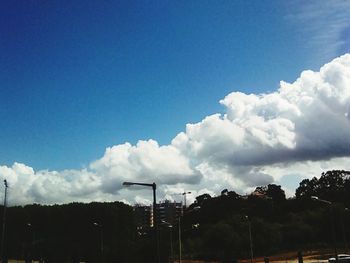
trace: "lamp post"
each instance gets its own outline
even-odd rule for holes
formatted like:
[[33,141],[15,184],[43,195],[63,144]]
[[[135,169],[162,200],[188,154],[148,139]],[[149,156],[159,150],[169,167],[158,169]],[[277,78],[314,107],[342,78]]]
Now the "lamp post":
[[103,232],[103,225],[96,222],[93,223],[94,226],[99,228],[100,232],[100,247],[101,261],[103,261],[104,248],[104,244],[103,239],[104,241]]
[[253,249],[252,238],[251,227],[251,223],[249,218],[246,214],[245,219],[247,220],[248,224],[249,233],[250,249],[250,257],[251,263],[253,263]]
[[332,202],[328,201],[329,200],[320,199],[319,197],[315,196],[311,196],[311,199],[317,201],[328,204],[328,205],[332,205]]
[[153,191],[153,205],[154,231],[154,236],[156,244],[156,252],[157,262],[160,263],[160,251],[159,246],[158,227],[157,219],[156,200],[156,183],[145,183],[127,182],[123,182],[123,186],[130,186],[135,185],[151,187]]
[[330,209],[330,213],[331,213],[330,217],[330,221],[332,230],[333,237],[334,249],[336,263],[338,262],[337,242],[336,239],[335,221],[334,209],[333,208],[333,203],[327,200],[321,199],[319,197],[315,196],[311,196],[311,199],[315,201],[321,202],[326,204],[329,205]]
[[4,242],[5,244],[5,240],[6,222],[6,216],[7,198],[7,194],[8,184],[6,179],[4,180],[5,192],[4,198],[3,213],[3,222],[2,229],[1,246],[1,259],[3,263],[5,263],[6,262],[4,250],[5,248]]
[[35,237],[35,235],[32,224],[30,223],[26,223],[26,225],[28,233],[27,241],[26,252],[25,261],[26,263],[31,262],[32,262],[33,253],[33,249]]
[[167,225],[170,230],[170,246],[171,262],[175,261],[174,260],[173,252],[173,248],[172,233],[173,225],[166,221],[162,220],[161,222],[166,225]]
[[[179,263],[182,263],[182,245],[181,228],[181,216],[179,216],[178,223],[178,228],[179,234],[178,232],[179,238]],[[190,213],[191,213],[191,212],[200,210],[201,207],[199,206],[194,207],[189,211],[186,212]]]
[[343,235],[343,237],[344,245],[347,252],[348,248],[348,243],[347,241],[345,228],[344,224],[344,220],[345,214],[343,213],[346,213],[350,210],[346,207],[345,206],[341,219],[341,223]]
[[179,216],[178,224],[178,228],[179,234],[178,232],[179,238],[179,263],[182,263],[182,244],[181,229],[181,216]]

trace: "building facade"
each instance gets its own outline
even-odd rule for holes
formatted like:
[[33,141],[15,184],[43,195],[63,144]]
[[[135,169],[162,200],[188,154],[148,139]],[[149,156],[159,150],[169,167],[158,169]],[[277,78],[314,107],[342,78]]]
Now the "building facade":
[[[156,206],[157,212],[157,218],[156,218],[158,225],[166,223],[173,225],[177,223],[183,211],[183,207],[182,202],[172,202],[168,200],[159,202]],[[136,222],[139,232],[148,232],[149,228],[153,227],[155,218],[154,219],[153,206],[151,205],[147,206],[141,205],[135,205],[134,210],[136,218]]]

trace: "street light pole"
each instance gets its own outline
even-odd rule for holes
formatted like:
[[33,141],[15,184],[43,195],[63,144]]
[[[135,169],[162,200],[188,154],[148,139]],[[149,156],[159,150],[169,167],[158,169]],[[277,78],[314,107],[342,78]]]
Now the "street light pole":
[[171,257],[171,263],[175,262],[174,261],[173,245],[172,228],[172,225],[170,228],[170,243]]
[[157,212],[156,193],[156,183],[153,182],[152,184],[148,183],[143,183],[127,182],[123,182],[123,186],[127,186],[138,185],[143,186],[152,187],[153,193],[153,218],[154,232],[154,236],[156,244],[156,252],[157,262],[160,263],[160,257],[159,238],[158,231]]
[[153,209],[154,223],[154,227],[156,243],[156,251],[158,263],[160,263],[160,255],[159,240],[158,225],[157,216],[157,211],[156,194],[156,184],[154,183],[152,183],[153,197]]
[[1,246],[1,260],[3,263],[6,262],[5,258],[4,248],[5,250],[5,246],[4,244],[5,240],[6,222],[6,216],[7,198],[7,194],[8,184],[6,179],[4,180],[5,192],[4,200],[3,213],[3,222],[2,229]]
[[181,216],[179,216],[178,224],[179,226],[178,225],[179,237],[179,263],[182,263],[182,245],[181,230]]
[[[179,238],[179,263],[182,263],[182,245],[181,228],[181,214],[178,219],[178,228],[179,234],[178,232]],[[195,207],[189,211],[188,211],[189,213],[194,211],[198,211],[200,208],[200,206],[197,206]]]
[[341,223],[343,235],[343,238],[345,249],[348,250],[348,244],[346,236],[345,228],[344,223],[344,216],[345,218],[344,212],[350,210],[346,207],[345,207],[341,217]]
[[311,199],[317,201],[328,204],[328,205],[332,205],[333,203],[327,200],[321,199],[316,196],[311,196]]
[[333,203],[327,200],[321,199],[316,196],[311,196],[311,199],[317,201],[324,203],[328,205],[329,205],[330,209],[330,221],[333,235],[334,249],[336,263],[338,263],[338,259],[337,244],[336,237],[335,220],[335,216],[334,212]]
[[166,225],[167,225],[170,230],[170,251],[171,257],[170,255],[171,259],[170,262],[172,263],[174,261],[173,246],[173,242],[172,233],[173,225],[170,223],[166,221],[162,220],[161,222]]
[[100,246],[101,260],[103,263],[104,247],[104,243],[103,230],[103,226],[100,224],[96,222],[95,222],[92,224],[100,229]]
[[245,216],[246,220],[247,219],[249,231],[250,248],[250,251],[251,263],[253,263],[253,250],[252,237],[251,228],[251,224],[250,220],[248,216]]
[[25,259],[25,262],[32,262],[33,253],[33,249],[35,238],[35,233],[33,229],[33,227],[31,223],[27,223],[26,226],[28,231],[27,244]]

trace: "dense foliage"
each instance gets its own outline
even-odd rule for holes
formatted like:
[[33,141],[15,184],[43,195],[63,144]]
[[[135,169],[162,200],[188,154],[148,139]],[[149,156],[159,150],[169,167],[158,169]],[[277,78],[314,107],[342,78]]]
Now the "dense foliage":
[[116,262],[112,259],[119,258],[118,262],[132,262],[133,253],[132,252],[135,246],[135,229],[133,219],[133,212],[131,207],[119,202],[112,203],[92,203],[88,204],[74,203],[63,205],[46,206],[36,205],[29,205],[22,207],[11,207],[7,209],[6,246],[6,255],[10,258],[25,258],[45,259],[45,262],[78,262],[82,261],[91,262],[101,262],[101,237],[103,237],[103,254],[105,258],[104,262]]
[[[350,172],[334,170],[322,174],[320,178],[304,179],[296,190],[296,198],[286,199],[284,191],[280,186],[272,184],[256,188],[253,194],[246,196],[240,196],[234,192],[225,190],[218,197],[211,197],[207,194],[197,197],[196,202],[190,206],[185,215],[184,229],[191,229],[185,237],[184,249],[187,255],[205,259],[220,259],[231,263],[233,257],[240,258],[250,258],[249,225],[251,223],[253,250],[255,255],[262,256],[285,250],[303,250],[311,248],[347,248],[347,240],[349,240],[350,228],[348,224],[350,217],[350,211],[345,207],[350,207]],[[197,206],[201,206],[199,210],[192,209]],[[199,226],[193,230],[194,225]],[[317,196],[318,200],[311,196]]]
[[[212,197],[208,194],[198,196],[195,203],[185,210],[181,223],[183,257],[231,262],[236,258],[250,258],[250,249],[249,226],[251,230],[254,256],[263,256],[285,250],[303,250],[313,248],[336,248],[347,247],[350,231],[349,223],[350,213],[345,207],[350,207],[350,172],[334,170],[323,173],[320,178],[306,179],[302,181],[297,189],[295,198],[286,199],[285,193],[280,186],[273,184],[257,187],[252,195],[242,196],[232,191],[223,190],[220,196]],[[154,242],[152,232],[140,234],[137,230],[132,207],[119,202],[107,203],[93,203],[87,204],[76,203],[50,206],[32,205],[21,207],[11,207],[7,209],[6,248],[6,255],[10,258],[23,259],[28,258],[43,259],[47,262],[130,262],[153,262]],[[171,255],[171,237],[174,257],[178,258],[178,225],[172,226],[159,226],[159,233],[162,262],[167,262]],[[103,252],[100,246],[103,238]],[[314,200],[313,196],[317,196],[320,200]],[[323,202],[322,199],[333,203]]]

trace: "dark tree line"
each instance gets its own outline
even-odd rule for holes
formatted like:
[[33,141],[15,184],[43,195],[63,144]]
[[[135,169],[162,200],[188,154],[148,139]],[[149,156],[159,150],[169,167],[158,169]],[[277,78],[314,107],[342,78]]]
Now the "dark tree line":
[[[350,239],[350,228],[348,224],[350,217],[350,211],[345,208],[350,206],[350,172],[334,170],[322,174],[320,178],[306,179],[302,181],[297,189],[295,198],[287,199],[281,186],[273,184],[257,187],[253,194],[246,196],[239,195],[233,191],[223,190],[220,196],[212,197],[208,194],[199,195],[194,203],[185,211],[181,222],[183,258],[188,258],[231,262],[237,258],[250,258],[249,224],[251,228],[254,256],[264,256],[281,251],[292,250],[303,250],[315,248],[331,248],[336,247],[347,249],[347,244]],[[121,202],[105,203],[94,202],[89,204],[76,203],[49,206],[37,205],[11,207],[7,209],[6,257],[16,259],[34,259],[46,262],[69,262],[74,263],[83,261],[89,263],[106,262],[154,262],[154,242],[152,231],[141,235],[137,229],[135,217],[132,207]],[[178,224],[172,227],[160,226],[159,231],[161,254],[161,263],[168,262],[170,255],[170,238],[171,236],[175,259],[178,255]],[[331,202],[333,205],[312,199],[312,195]]]
[[[39,205],[29,205],[22,207],[11,207],[7,209],[6,245],[5,249],[6,257],[16,259],[32,259],[41,260],[45,262],[71,262],[73,263],[82,261],[89,262],[114,262],[117,257],[119,262],[133,262],[135,255],[133,251],[135,247],[135,224],[134,224],[132,207],[119,202],[107,203],[89,203],[91,204],[74,203],[62,205],[45,206]],[[103,252],[101,249],[101,239],[103,239]]]
[[[250,247],[248,227],[249,222],[252,228],[253,251],[256,256],[264,256],[281,251],[292,250],[304,250],[314,248],[330,248],[347,249],[350,235],[350,228],[348,224],[350,217],[350,211],[346,208],[350,206],[350,172],[334,170],[322,174],[320,178],[304,179],[296,190],[296,197],[287,199],[281,186],[270,184],[266,186],[257,187],[253,194],[246,196],[241,196],[232,191],[223,190],[220,196],[215,197],[205,194],[197,197],[195,203],[191,205],[185,214],[184,229],[191,229],[185,235],[184,245],[185,253],[189,257],[205,259],[217,259],[232,263],[232,258],[250,258]],[[317,196],[319,200],[313,200],[311,196]],[[200,210],[192,210],[196,206],[200,206]],[[321,202],[325,200],[332,203]],[[194,229],[194,225],[200,226]]]

